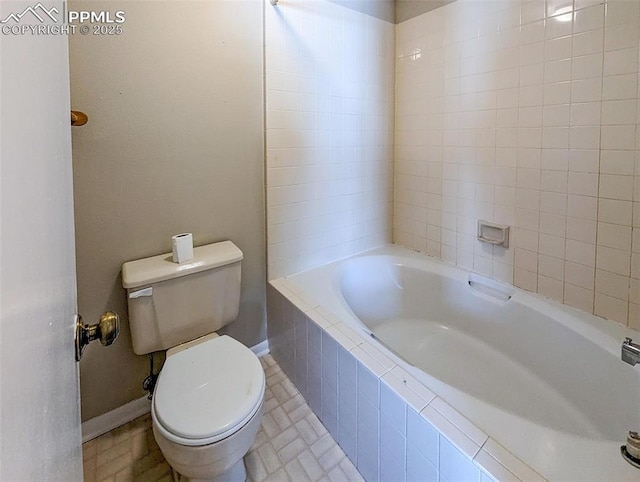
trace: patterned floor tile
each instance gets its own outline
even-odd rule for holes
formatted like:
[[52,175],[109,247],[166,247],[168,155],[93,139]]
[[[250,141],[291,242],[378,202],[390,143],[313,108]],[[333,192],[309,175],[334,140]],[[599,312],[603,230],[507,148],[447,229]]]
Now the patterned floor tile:
[[[245,458],[249,482],[294,482],[319,481],[362,482],[362,477],[306,403],[304,399],[271,356],[261,357],[262,366],[265,370],[267,387],[265,391],[264,415],[262,423],[251,450]],[[178,474],[173,473],[163,456],[153,437],[150,413],[97,438],[83,444],[84,478],[86,482],[118,481],[153,482],[173,482],[178,480]]]

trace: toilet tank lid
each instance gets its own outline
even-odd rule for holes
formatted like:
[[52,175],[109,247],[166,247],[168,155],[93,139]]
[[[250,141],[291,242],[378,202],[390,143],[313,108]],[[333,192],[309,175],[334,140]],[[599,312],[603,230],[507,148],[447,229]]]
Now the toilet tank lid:
[[122,267],[122,286],[127,289],[136,288],[158,282],[176,278],[223,266],[241,261],[243,257],[242,251],[230,241],[224,241],[194,248],[194,256],[192,260],[181,264],[173,263],[172,253],[165,254],[124,263]]

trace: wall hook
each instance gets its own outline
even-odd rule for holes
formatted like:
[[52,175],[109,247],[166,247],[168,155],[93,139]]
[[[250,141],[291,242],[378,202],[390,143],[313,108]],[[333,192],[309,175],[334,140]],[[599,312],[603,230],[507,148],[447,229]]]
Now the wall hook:
[[270,2],[273,6],[277,6],[278,2],[278,0],[270,0]]
[[72,109],[71,114],[71,125],[74,126],[80,126],[85,125],[88,121],[88,117],[85,113],[78,111],[73,111]]

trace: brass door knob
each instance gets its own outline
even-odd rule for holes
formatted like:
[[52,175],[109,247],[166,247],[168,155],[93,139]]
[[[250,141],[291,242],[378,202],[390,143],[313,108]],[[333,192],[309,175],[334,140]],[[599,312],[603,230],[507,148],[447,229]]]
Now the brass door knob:
[[97,324],[91,325],[86,325],[79,314],[76,325],[75,346],[76,361],[80,361],[85,347],[92,341],[99,339],[103,346],[110,346],[118,337],[120,328],[119,317],[116,312],[104,312]]

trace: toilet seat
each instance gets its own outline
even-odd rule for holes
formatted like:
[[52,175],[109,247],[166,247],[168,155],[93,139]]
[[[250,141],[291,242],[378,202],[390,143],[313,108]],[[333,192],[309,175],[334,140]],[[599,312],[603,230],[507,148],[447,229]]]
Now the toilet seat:
[[261,407],[265,389],[265,375],[258,358],[251,350],[227,335],[210,339],[169,356],[162,369],[153,395],[152,414],[157,429],[169,440],[182,445],[197,446],[212,444],[231,435],[251,420]]

